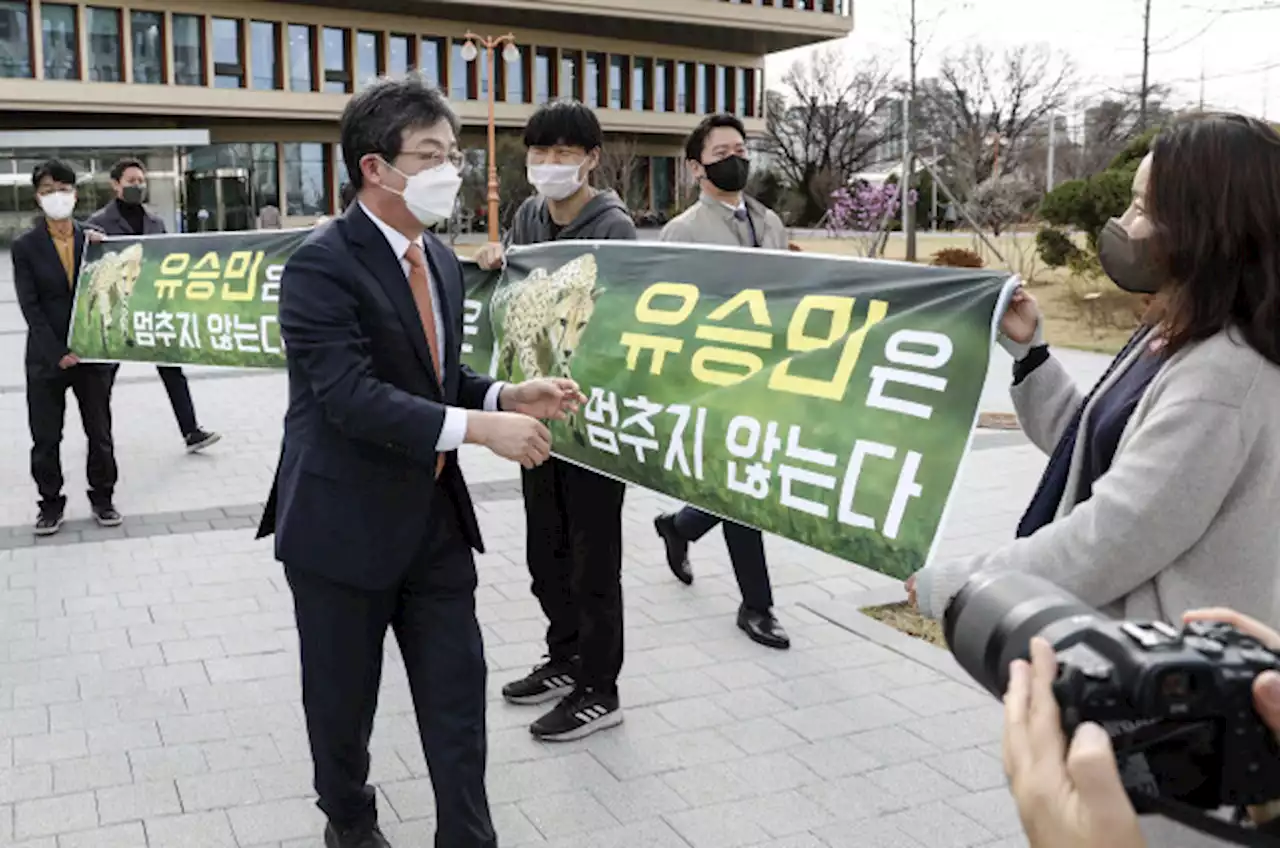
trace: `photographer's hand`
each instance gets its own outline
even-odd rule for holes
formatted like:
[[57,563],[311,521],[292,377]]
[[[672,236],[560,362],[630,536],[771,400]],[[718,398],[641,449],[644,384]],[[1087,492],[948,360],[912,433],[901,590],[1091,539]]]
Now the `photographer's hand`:
[[1015,661],[1010,668],[1010,682],[1005,697],[1004,766],[1026,835],[1032,848],[1146,848],[1135,811],[1122,785],[1110,739],[1097,724],[1084,724],[1077,730],[1068,749],[1061,727],[1060,711],[1051,687],[1057,672],[1056,656],[1048,642],[1036,637],[1031,644],[1032,662]]

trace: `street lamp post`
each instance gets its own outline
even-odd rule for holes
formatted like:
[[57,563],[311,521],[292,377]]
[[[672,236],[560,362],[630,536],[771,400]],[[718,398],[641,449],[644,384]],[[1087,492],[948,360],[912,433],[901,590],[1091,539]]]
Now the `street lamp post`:
[[520,61],[521,54],[511,33],[493,37],[479,36],[469,31],[464,35],[465,43],[461,52],[462,58],[469,63],[476,61],[479,56],[479,48],[484,48],[488,82],[488,121],[487,125],[488,143],[488,178],[487,182],[488,200],[488,235],[491,242],[500,241],[499,224],[499,186],[496,162],[496,121],[495,117],[496,81],[494,51],[501,46],[503,59],[510,65]]

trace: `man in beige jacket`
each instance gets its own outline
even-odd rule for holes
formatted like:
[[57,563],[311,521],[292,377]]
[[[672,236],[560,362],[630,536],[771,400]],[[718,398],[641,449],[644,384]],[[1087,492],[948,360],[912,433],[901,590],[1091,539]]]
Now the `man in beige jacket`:
[[[698,202],[666,225],[661,235],[661,241],[789,250],[788,234],[779,216],[743,192],[750,173],[744,126],[735,115],[722,113],[706,116],[686,140],[687,164],[702,193]],[[721,523],[743,600],[738,615],[738,626],[755,642],[775,649],[789,649],[790,639],[772,612],[773,600],[761,532],[687,506],[677,512],[658,516],[654,526],[665,543],[669,567],[679,580],[689,586],[694,576],[687,556],[689,545]]]

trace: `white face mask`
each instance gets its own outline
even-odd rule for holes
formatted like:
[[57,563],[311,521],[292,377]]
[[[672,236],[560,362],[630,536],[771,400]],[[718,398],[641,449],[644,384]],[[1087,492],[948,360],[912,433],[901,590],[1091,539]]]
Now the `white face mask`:
[[402,196],[409,211],[427,228],[449,219],[453,213],[462,180],[457,168],[448,161],[436,167],[408,176],[387,163],[388,167],[406,179],[404,190],[398,192],[386,186],[387,190]]
[[552,201],[563,200],[571,196],[583,186],[584,179],[580,174],[582,164],[539,164],[541,165],[529,164],[527,168],[527,179],[537,192]]
[[46,217],[52,220],[66,220],[72,216],[76,202],[76,194],[72,191],[59,191],[54,193],[40,196],[38,200],[40,206]]

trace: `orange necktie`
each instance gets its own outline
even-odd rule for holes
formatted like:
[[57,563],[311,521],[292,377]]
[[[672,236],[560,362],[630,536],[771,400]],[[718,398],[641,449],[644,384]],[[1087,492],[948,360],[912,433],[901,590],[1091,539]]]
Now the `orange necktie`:
[[[424,254],[422,248],[417,242],[412,242],[404,256],[410,267],[408,281],[422,323],[438,382],[443,392],[444,382],[444,372],[436,326],[434,308],[430,290],[430,281]],[[445,454],[438,454],[435,474],[438,479],[445,466]]]

